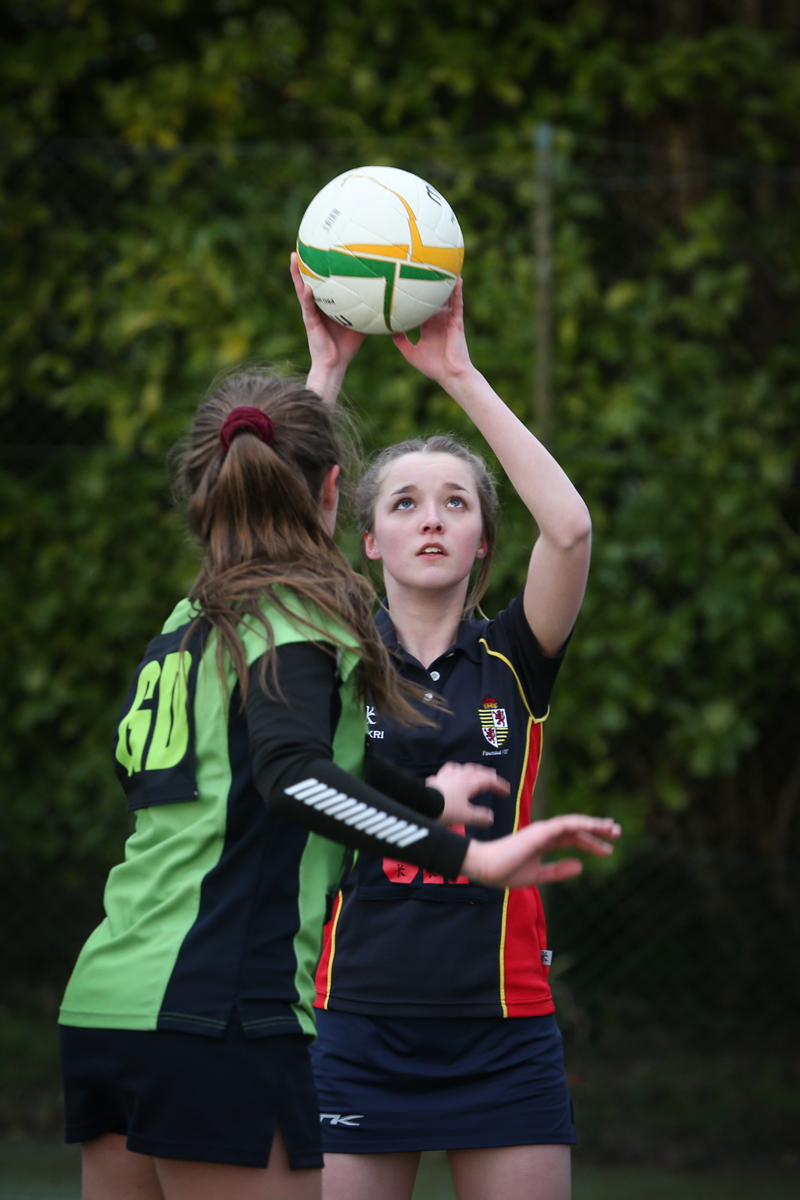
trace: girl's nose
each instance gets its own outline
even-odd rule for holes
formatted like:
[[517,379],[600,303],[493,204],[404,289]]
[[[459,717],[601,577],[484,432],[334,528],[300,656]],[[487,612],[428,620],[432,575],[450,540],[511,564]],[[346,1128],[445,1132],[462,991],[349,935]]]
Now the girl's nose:
[[421,527],[422,531],[439,530],[443,529],[443,522],[440,514],[434,506],[432,506],[424,512]]

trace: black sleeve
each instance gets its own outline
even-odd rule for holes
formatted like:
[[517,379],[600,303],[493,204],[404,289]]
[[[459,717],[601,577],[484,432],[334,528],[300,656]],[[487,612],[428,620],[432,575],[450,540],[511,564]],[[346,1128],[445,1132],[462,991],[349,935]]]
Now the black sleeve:
[[333,764],[332,744],[338,713],[335,658],[318,645],[301,641],[280,646],[277,651],[278,678],[284,699],[266,696],[260,682],[261,659],[251,666],[247,705],[247,717],[255,783],[273,814],[302,825],[323,836],[377,856],[389,854],[451,879],[460,875],[468,840],[414,810],[405,800],[419,801],[420,783],[392,767],[392,799]]
[[389,760],[378,755],[374,755],[365,759],[364,769],[366,782],[384,794],[401,801],[414,810],[435,819],[439,817],[444,809],[444,795],[435,787],[427,785],[421,780],[402,770]]
[[524,610],[523,594],[519,594],[493,621],[487,623],[487,637],[492,649],[504,654],[513,665],[533,715],[538,718],[546,716],[553,688],[571,638],[571,633],[557,655],[549,656],[544,653],[528,623]]

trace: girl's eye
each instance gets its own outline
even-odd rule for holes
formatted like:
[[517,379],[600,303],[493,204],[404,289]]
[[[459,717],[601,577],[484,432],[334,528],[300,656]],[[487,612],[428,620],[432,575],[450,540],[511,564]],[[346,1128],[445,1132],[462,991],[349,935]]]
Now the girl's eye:
[[407,497],[399,499],[395,505],[395,510],[406,510],[409,508],[413,507],[413,502],[410,498]]
[[466,507],[465,502],[463,498],[459,496],[451,496],[447,502],[448,506],[462,508]]

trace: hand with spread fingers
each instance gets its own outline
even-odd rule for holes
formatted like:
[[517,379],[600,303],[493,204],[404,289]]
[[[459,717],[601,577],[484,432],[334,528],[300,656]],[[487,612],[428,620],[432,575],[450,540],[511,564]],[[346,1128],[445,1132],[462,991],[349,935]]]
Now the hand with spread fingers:
[[473,881],[496,887],[517,888],[563,880],[580,874],[584,866],[579,859],[570,858],[548,863],[541,863],[541,855],[560,849],[573,846],[585,852],[608,857],[613,851],[612,842],[620,836],[621,828],[612,818],[599,818],[576,814],[568,814],[536,822],[514,834],[491,842],[471,841],[463,865],[463,872]]

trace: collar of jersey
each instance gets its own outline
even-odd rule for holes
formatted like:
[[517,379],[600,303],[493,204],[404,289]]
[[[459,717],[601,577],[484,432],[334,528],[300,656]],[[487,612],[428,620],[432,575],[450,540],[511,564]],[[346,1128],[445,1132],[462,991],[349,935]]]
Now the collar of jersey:
[[[479,639],[484,633],[488,621],[469,618],[461,621],[455,643],[446,654],[459,651],[475,663],[480,660],[480,650]],[[375,619],[377,628],[387,648],[394,651],[401,657],[407,661],[416,663],[416,659],[409,655],[398,641],[397,634],[388,610],[388,600],[384,597]]]

